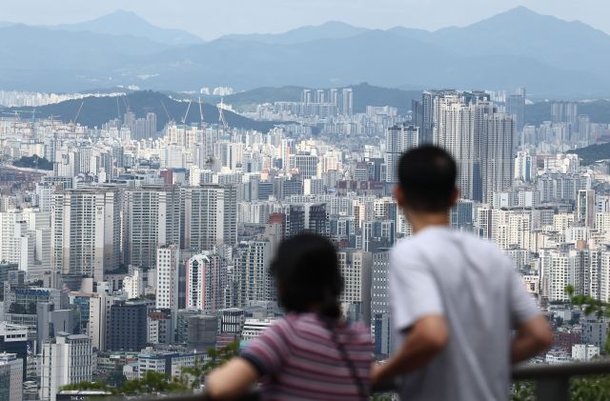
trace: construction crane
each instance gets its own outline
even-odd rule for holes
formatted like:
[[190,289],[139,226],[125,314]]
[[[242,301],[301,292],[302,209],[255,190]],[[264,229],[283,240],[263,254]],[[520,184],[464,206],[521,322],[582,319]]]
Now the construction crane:
[[162,106],[162,107],[164,110],[168,119],[168,122],[172,121],[173,119],[170,115],[170,114],[164,102],[160,98],[160,102]]
[[184,116],[181,121],[183,125],[183,146],[187,147],[187,125],[186,123],[191,106],[193,100],[189,100],[185,115]]
[[184,116],[182,119],[182,124],[186,124],[186,123],[190,109],[192,104],[192,100],[189,100],[185,115]]
[[199,95],[198,101],[199,105],[200,121],[200,128],[203,129],[204,129],[204,119],[203,108],[203,104],[200,96]]
[[74,118],[70,123],[69,125],[70,127],[71,133],[75,135],[76,133],[76,128],[77,122],[81,112],[84,105],[85,100],[83,98]]
[[77,122],[85,102],[86,101],[82,100],[75,117],[73,121],[74,124],[78,123]]
[[219,113],[219,125],[222,127],[223,135],[228,128],[228,125],[224,116],[224,107],[225,107],[224,103],[224,99],[225,98],[221,97],[221,101],[217,106]]

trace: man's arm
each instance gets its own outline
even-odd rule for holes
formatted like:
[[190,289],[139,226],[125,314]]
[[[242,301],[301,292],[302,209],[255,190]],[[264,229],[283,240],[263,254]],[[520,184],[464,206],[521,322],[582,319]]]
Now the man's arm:
[[517,330],[517,334],[513,340],[511,346],[511,359],[514,364],[531,358],[550,347],[553,341],[553,335],[547,321],[544,316],[539,315],[519,325]]
[[372,373],[372,380],[374,384],[389,380],[399,375],[413,371],[425,365],[429,362],[444,349],[447,344],[449,337],[448,328],[445,319],[442,315],[429,315],[421,318],[416,321],[410,330],[398,352],[388,360],[381,364],[374,367]]
[[531,294],[527,293],[521,277],[516,272],[512,266],[512,262],[510,262],[508,268],[511,275],[509,279],[510,287],[510,310],[513,327],[517,332],[511,344],[511,359],[514,364],[528,359],[536,355],[551,346],[553,339],[553,335],[548,323],[537,306]]

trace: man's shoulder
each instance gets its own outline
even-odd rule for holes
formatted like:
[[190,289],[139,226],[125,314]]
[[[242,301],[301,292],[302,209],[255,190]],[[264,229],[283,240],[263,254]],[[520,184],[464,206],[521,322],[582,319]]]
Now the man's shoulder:
[[482,238],[472,233],[453,230],[448,229],[439,236],[437,232],[430,231],[398,240],[391,252],[391,258],[403,258],[416,259],[424,253],[434,255],[447,250],[448,243],[460,243],[462,248],[479,255],[489,258],[506,259],[507,257],[503,251],[494,243],[486,238]]
[[458,232],[457,235],[470,250],[489,256],[494,256],[501,259],[508,258],[506,255],[498,245],[492,241],[486,238],[483,238],[472,233],[464,232]]
[[391,258],[404,257],[411,257],[417,253],[420,245],[420,241],[417,236],[410,236],[399,239],[392,248],[390,252]]

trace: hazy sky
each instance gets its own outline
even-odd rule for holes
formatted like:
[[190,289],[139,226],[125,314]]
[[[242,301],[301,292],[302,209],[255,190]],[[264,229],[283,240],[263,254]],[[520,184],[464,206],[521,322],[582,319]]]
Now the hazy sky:
[[95,18],[118,9],[133,11],[157,26],[185,29],[206,39],[212,39],[227,33],[280,32],[304,25],[318,24],[331,20],[338,20],[361,26],[376,28],[386,28],[399,25],[432,30],[451,25],[466,25],[519,5],[523,5],[540,13],[553,15],[566,20],[580,20],[594,27],[610,33],[610,1],[605,0],[370,0],[148,0],[0,0],[0,20],[30,24],[53,24],[78,22]]

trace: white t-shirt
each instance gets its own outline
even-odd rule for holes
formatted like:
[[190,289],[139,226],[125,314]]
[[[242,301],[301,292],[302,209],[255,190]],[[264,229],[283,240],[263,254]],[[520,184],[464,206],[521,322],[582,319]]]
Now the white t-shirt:
[[517,325],[540,314],[534,300],[527,292],[510,259],[494,244],[470,234],[454,231],[447,227],[436,226],[422,230],[414,236],[400,241],[391,252],[389,280],[394,330],[401,336],[408,335],[408,329],[421,317],[432,314],[445,315],[449,329],[449,341],[447,347],[426,366],[418,371],[405,376],[400,394],[403,400],[416,401],[430,400],[477,401],[506,401],[509,397],[510,371],[510,348],[512,331]]

